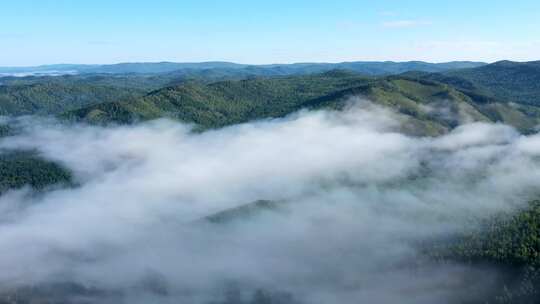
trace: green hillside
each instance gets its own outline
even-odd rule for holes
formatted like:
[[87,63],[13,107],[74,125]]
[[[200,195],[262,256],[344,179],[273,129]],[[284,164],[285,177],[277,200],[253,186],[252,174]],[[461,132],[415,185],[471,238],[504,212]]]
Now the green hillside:
[[530,62],[521,62],[501,61],[495,63],[479,67],[466,69],[452,70],[437,74],[415,73],[421,78],[442,82],[463,90],[503,100],[522,104],[540,106],[540,61]]
[[50,161],[44,160],[35,153],[31,151],[10,151],[0,153],[0,186],[0,194],[10,189],[16,189],[25,186],[29,186],[35,189],[40,190],[53,185],[60,184],[70,184],[72,181],[71,173],[64,168]]
[[479,229],[458,235],[451,239],[436,241],[434,246],[426,246],[426,254],[443,264],[456,262],[467,265],[474,265],[499,271],[503,275],[498,278],[499,289],[496,293],[491,295],[486,299],[486,303],[504,303],[513,304],[537,303],[540,296],[540,201],[532,201],[524,208],[508,214],[500,214],[483,221]]
[[277,78],[260,78],[237,81],[225,81],[209,84],[189,83],[174,87],[166,88],[152,92],[141,98],[111,103],[104,103],[71,112],[70,116],[75,118],[93,122],[117,122],[124,123],[161,117],[170,117],[189,122],[194,122],[205,127],[217,127],[267,117],[277,117],[285,115],[300,108],[307,102],[332,93],[341,89],[351,88],[365,83],[370,79],[347,73],[340,73],[337,77],[333,72],[320,75]]
[[[503,62],[475,67],[479,64],[465,62],[448,64],[443,67],[474,67],[431,74],[418,72],[410,72],[401,76],[395,76],[372,78],[350,72],[355,65],[381,67],[380,63],[351,62],[339,64],[346,70],[333,70],[320,74],[288,76],[279,76],[294,72],[285,69],[310,69],[323,64],[270,65],[266,66],[210,66],[206,69],[193,65],[174,72],[150,75],[138,74],[87,74],[50,77],[10,77],[0,78],[0,115],[53,114],[64,113],[67,118],[95,123],[129,123],[162,117],[168,117],[198,124],[202,128],[214,128],[263,118],[280,117],[303,108],[342,108],[348,98],[355,96],[367,98],[379,104],[391,107],[410,117],[409,131],[418,134],[440,134],[462,122],[480,120],[505,122],[525,132],[532,130],[539,122],[540,112],[536,100],[540,93],[537,87],[540,75],[539,62],[519,63]],[[418,62],[399,64],[401,70],[408,70],[426,63]],[[386,62],[385,67],[396,66]],[[262,74],[266,77],[253,77]]]
[[346,105],[350,97],[364,97],[378,104],[390,107],[410,117],[410,129],[413,133],[434,135],[442,133],[465,121],[501,121],[514,126],[523,131],[531,130],[540,120],[540,112],[536,107],[513,105],[475,93],[469,93],[438,82],[395,76],[380,78],[363,77],[346,71],[332,71],[317,75],[223,81],[209,84],[187,83],[154,91],[140,98],[94,105],[66,113],[70,119],[87,121],[93,123],[129,123],[161,117],[168,117],[198,124],[203,128],[214,128],[258,119],[283,116],[303,108],[317,109],[322,108],[340,109]]
[[0,78],[0,85],[7,86],[18,86],[44,84],[64,86],[89,86],[104,87],[122,89],[134,89],[142,91],[149,91],[158,89],[170,85],[177,83],[185,79],[172,74],[160,75],[118,74],[120,75],[100,74],[83,74],[79,75],[48,76],[6,77]]
[[0,115],[19,115],[42,114],[55,114],[93,104],[115,101],[121,99],[127,98],[128,99],[137,97],[142,93],[138,90],[98,85],[62,83],[56,82],[46,82],[26,85],[0,85]]

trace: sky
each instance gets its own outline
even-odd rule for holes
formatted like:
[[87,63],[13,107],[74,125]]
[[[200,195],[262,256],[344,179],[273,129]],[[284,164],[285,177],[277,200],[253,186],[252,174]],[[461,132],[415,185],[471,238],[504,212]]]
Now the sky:
[[210,0],[114,0],[16,0],[0,0],[0,66],[26,66],[59,63],[105,63],[156,61],[194,62],[215,60],[254,64],[306,62],[377,61],[388,60],[399,61],[418,60],[441,62],[456,60],[495,61],[505,59],[523,61],[540,59],[540,1],[536,0],[467,0],[437,1],[429,0],[370,1],[364,0],[283,0],[261,1],[233,0],[224,1]]

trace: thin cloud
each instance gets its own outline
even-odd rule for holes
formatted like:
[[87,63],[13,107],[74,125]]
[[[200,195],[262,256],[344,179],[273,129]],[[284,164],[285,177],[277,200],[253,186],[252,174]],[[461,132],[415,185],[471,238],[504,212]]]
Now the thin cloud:
[[394,11],[383,11],[379,12],[379,15],[389,17],[394,17],[398,15],[398,13]]
[[88,44],[93,45],[110,45],[114,43],[112,41],[102,40],[92,40],[94,41],[89,41]]
[[408,28],[424,26],[428,26],[432,24],[432,22],[421,20],[395,20],[393,21],[388,21],[381,23],[382,27],[387,28]]

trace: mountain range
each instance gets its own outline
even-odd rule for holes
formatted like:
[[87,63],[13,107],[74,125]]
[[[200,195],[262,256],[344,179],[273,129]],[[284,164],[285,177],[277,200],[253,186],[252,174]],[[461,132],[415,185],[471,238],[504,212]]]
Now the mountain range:
[[[124,73],[108,74],[86,72],[74,75],[50,76],[0,77],[0,115],[12,116],[31,115],[53,115],[65,121],[76,121],[97,124],[129,124],[164,117],[195,124],[198,130],[221,127],[261,119],[282,117],[302,109],[342,109],[355,99],[364,99],[391,109],[408,118],[403,131],[412,135],[434,136],[446,133],[462,123],[475,121],[502,122],[513,126],[523,133],[535,132],[540,122],[540,62],[518,62],[502,61],[491,64],[467,63],[433,64],[415,63],[361,63],[339,64],[342,69],[335,69],[335,65],[298,64],[287,66],[288,71],[302,68],[304,72],[292,75],[265,76],[260,74],[251,75],[223,73],[223,69],[246,70],[284,69],[284,66],[248,67],[227,63],[181,64],[164,63],[154,64],[124,64],[108,66],[83,66],[90,72],[90,68],[125,69],[132,71],[135,65],[145,71],[153,70],[153,74]],[[385,66],[387,75],[372,76],[343,67],[360,66],[378,66],[378,72]],[[205,72],[187,75],[170,70],[179,66]],[[6,136],[15,132],[12,126],[1,124],[0,136]],[[74,69],[72,65],[54,65],[54,69]],[[418,66],[431,68],[438,71],[413,70]],[[23,159],[39,159],[30,153],[24,155]],[[15,183],[4,180],[0,184],[24,184],[24,181]],[[40,167],[49,165],[40,161],[35,165]],[[33,183],[42,185],[42,181],[31,179]],[[453,66],[465,68],[441,70]],[[19,163],[23,168],[26,164],[22,159]],[[312,69],[331,69],[322,72]],[[389,73],[390,66],[397,72]],[[3,179],[11,179],[7,174]]]
[[283,64],[253,65],[222,62],[183,63],[167,62],[145,63],[124,63],[104,65],[59,64],[28,67],[0,67],[0,75],[9,76],[26,76],[51,74],[55,75],[64,74],[87,74],[91,73],[114,74],[151,74],[170,73],[174,72],[180,74],[199,73],[203,74],[216,70],[226,74],[265,75],[267,76],[319,73],[335,69],[345,69],[368,75],[383,75],[400,73],[410,71],[439,72],[454,69],[478,67],[486,64],[481,62],[460,61],[441,63],[431,63],[419,61],[401,62],[386,61],[382,62],[375,62],[359,61],[357,62],[327,63],[305,63]]
[[[323,109],[340,111],[357,102],[368,101],[393,111],[405,119],[400,131],[414,137],[432,137],[448,133],[460,125],[471,122],[506,123],[524,134],[537,132],[540,121],[540,61],[530,62],[501,61],[496,63],[456,62],[437,64],[421,62],[356,62],[332,64],[324,63],[306,63],[286,65],[245,65],[223,62],[189,63],[130,63],[111,65],[56,65],[27,68],[0,68],[0,100],[0,122],[0,139],[19,133],[15,117],[31,115],[55,117],[67,125],[78,122],[106,126],[112,124],[132,124],[160,118],[166,118],[193,124],[195,133],[256,120],[280,118],[304,109],[318,110]],[[507,282],[521,282],[508,288],[515,293],[512,299],[494,303],[530,303],[522,301],[537,295],[528,289],[530,284],[540,285],[538,272],[540,240],[537,235],[540,224],[540,202],[534,201],[510,217],[496,217],[486,224],[486,230],[457,236],[451,240],[438,240],[433,244],[424,244],[426,255],[444,263],[462,261],[511,269],[512,280],[501,280],[501,293],[507,293]],[[0,195],[10,190],[30,186],[39,194],[52,189],[77,186],[70,171],[61,164],[46,159],[36,151],[26,150],[0,151]],[[198,225],[229,225],[267,213],[286,212],[288,202],[260,200],[223,210],[199,219]],[[88,292],[81,286],[73,285],[18,290],[15,294],[28,302],[45,297],[53,298],[59,294]],[[13,298],[13,294],[0,294],[0,301]]]
[[[303,108],[342,108],[351,97],[361,97],[394,109],[412,118],[416,134],[440,134],[467,120],[479,120],[508,123],[525,132],[533,131],[540,119],[540,64],[536,62],[514,62],[505,61],[489,64],[456,62],[445,64],[430,64],[418,62],[394,63],[389,62],[326,64],[306,64],[255,66],[246,66],[220,62],[196,64],[159,63],[155,64],[123,64],[107,66],[85,66],[85,72],[77,75],[50,76],[0,77],[0,114],[7,115],[51,114],[74,120],[95,123],[128,123],[162,117],[167,117],[197,124],[203,128],[213,128],[258,119],[283,116]],[[112,71],[131,71],[128,73],[90,73],[91,68]],[[52,67],[71,69],[70,64]],[[371,72],[358,72],[370,66]],[[173,70],[182,66],[184,70]],[[282,73],[268,73],[278,70]]]

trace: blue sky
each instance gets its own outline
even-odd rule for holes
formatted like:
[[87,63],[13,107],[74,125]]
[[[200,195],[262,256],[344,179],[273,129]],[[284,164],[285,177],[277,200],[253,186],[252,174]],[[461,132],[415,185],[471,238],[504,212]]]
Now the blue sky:
[[492,61],[507,59],[524,61],[540,59],[540,1],[536,0],[467,0],[438,1],[434,0],[387,0],[375,1],[353,0],[273,0],[263,1],[223,0],[219,1],[203,0],[8,0],[0,2],[0,66],[20,66],[57,63],[110,63],[134,61],[175,61],[184,62],[220,60],[254,64],[316,61],[332,62],[362,60],[421,60],[437,62],[456,60],[473,60]]

